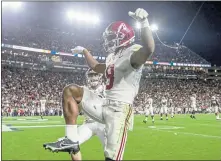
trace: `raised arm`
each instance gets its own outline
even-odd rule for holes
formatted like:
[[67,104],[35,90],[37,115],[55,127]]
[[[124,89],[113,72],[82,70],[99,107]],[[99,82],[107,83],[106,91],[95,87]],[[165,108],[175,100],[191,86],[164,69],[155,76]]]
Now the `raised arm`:
[[84,56],[86,60],[89,67],[94,71],[98,73],[104,73],[106,68],[106,64],[100,63],[95,59],[93,57],[88,50],[83,47],[79,46],[75,47],[73,50],[72,48],[72,53],[82,53]]
[[149,23],[147,17],[148,17],[148,13],[143,9],[139,8],[134,12],[136,13],[129,12],[129,16],[130,16],[139,22],[140,22],[141,26],[141,34],[142,48],[141,46],[136,49],[135,50],[131,57],[131,64],[134,68],[138,68],[139,67],[147,61],[147,59],[151,56],[154,51],[155,47],[155,45],[151,29],[150,28]]

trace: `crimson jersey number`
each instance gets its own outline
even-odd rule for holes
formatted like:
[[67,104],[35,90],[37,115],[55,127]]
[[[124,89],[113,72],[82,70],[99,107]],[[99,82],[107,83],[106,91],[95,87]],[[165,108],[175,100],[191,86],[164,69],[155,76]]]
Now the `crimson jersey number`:
[[113,64],[109,66],[108,67],[106,71],[106,80],[107,78],[106,86],[106,90],[110,90],[113,86],[114,78],[114,64]]

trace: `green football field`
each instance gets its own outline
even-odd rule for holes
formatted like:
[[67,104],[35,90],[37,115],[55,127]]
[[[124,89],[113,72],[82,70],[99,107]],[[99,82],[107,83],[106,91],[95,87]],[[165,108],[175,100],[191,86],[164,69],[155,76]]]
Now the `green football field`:
[[[143,116],[135,116],[134,123],[134,130],[128,134],[128,139],[125,151],[124,159],[127,160],[172,160],[221,160],[221,120],[215,120],[214,114],[201,114],[203,115],[198,115],[196,120],[189,119],[189,115],[177,115],[172,119],[160,121],[159,116],[155,116],[155,123],[153,126],[150,120],[147,124],[142,124]],[[44,117],[49,120],[42,121],[37,117],[22,117],[8,118],[4,117],[1,123],[11,129],[16,128],[16,131],[6,131],[2,132],[2,159],[5,160],[70,160],[70,157],[68,153],[52,153],[42,147],[42,144],[46,142],[54,141],[58,138],[64,135],[64,122],[62,118],[58,117]],[[104,160],[102,146],[97,137],[92,137],[89,141],[81,145],[81,151],[84,160]],[[83,119],[81,116],[79,123],[80,125]]]

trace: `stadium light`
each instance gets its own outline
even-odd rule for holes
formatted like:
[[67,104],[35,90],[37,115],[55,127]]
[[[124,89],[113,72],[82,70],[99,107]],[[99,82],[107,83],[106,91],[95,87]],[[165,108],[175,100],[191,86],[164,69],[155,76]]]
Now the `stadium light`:
[[98,24],[100,21],[99,17],[96,15],[95,15],[92,17],[94,24]]
[[23,2],[2,2],[2,6],[5,7],[9,7],[15,9],[17,9],[21,7],[22,3]]
[[84,22],[92,23],[96,24],[100,22],[98,21],[100,21],[98,16],[88,13],[82,13],[70,11],[68,11],[67,14],[68,19],[71,20],[83,21]]
[[156,24],[152,24],[150,27],[152,31],[157,31],[158,30],[158,26]]
[[11,6],[12,8],[17,9],[21,7],[22,3],[20,2],[10,2],[12,3]]
[[68,11],[67,14],[68,19],[72,20],[74,17],[74,12],[72,11]]

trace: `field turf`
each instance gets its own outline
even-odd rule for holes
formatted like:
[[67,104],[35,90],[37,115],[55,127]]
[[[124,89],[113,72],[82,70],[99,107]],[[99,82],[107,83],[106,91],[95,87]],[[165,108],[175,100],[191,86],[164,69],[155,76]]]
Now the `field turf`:
[[[142,123],[143,116],[135,116],[134,123],[134,130],[128,134],[128,140],[125,151],[124,160],[204,160],[221,160],[221,120],[215,120],[214,114],[203,114],[201,115],[197,115],[197,119],[195,120],[190,119],[189,115],[177,115],[172,119],[170,118],[167,122],[165,119],[161,121],[157,115],[155,118],[155,122],[154,126],[149,119],[147,124]],[[52,153],[42,147],[42,143],[53,141],[60,137],[63,137],[64,133],[64,121],[62,118],[54,116],[48,116],[46,121],[40,121],[38,117],[4,117],[2,120],[2,124],[12,128],[15,128],[19,131],[2,132],[2,159],[5,160],[70,160],[69,154],[65,153]],[[97,137],[92,137],[92,139],[82,145],[81,144],[81,149],[83,160],[104,160],[102,147]],[[81,116],[79,124],[81,124],[83,120]],[[56,126],[52,127],[52,125],[62,125],[60,126]]]

